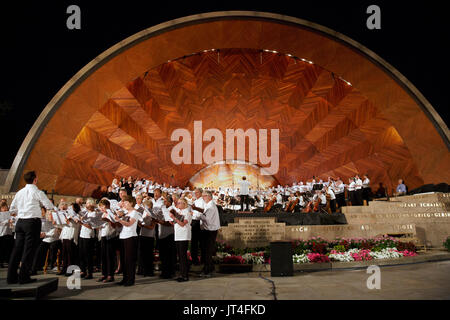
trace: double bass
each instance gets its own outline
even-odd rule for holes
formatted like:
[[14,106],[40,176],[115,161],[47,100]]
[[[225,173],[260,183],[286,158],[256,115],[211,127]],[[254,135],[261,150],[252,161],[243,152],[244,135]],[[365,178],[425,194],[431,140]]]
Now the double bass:
[[264,212],[269,212],[272,208],[274,205],[276,201],[276,195],[273,195],[272,197],[265,206],[264,208]]
[[312,199],[307,203],[305,213],[316,212],[318,212],[320,203],[321,201],[319,197],[315,200]]
[[285,212],[292,212],[297,204],[298,204],[299,200],[299,198],[297,198],[293,200],[290,200],[287,204],[285,208]]

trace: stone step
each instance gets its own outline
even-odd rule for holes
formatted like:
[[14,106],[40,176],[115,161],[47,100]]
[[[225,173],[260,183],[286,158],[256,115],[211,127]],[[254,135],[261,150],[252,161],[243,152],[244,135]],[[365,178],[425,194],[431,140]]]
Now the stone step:
[[7,284],[6,280],[0,280],[0,296],[3,299],[22,299],[26,298],[31,299],[39,299],[57,290],[58,288],[58,278],[50,278],[46,279],[39,279],[35,282],[27,284]]

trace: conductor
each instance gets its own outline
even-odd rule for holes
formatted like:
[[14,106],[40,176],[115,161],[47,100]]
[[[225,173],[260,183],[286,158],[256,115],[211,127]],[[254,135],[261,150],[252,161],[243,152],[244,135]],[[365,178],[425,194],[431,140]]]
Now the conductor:
[[248,208],[249,198],[249,190],[250,182],[246,180],[246,178],[247,177],[243,176],[241,181],[240,182],[240,197],[241,211],[244,211],[244,202],[246,206],[246,208]]
[[[15,231],[16,237],[13,250],[10,259],[8,267],[7,284],[13,284],[15,283],[24,284],[33,282],[37,280],[30,278],[30,271],[33,257],[39,243],[41,228],[41,205],[50,210],[57,210],[54,206],[43,192],[38,189],[36,184],[38,180],[35,172],[31,171],[24,174],[24,179],[27,185],[17,192],[11,204],[10,211],[17,212],[18,219],[16,224]],[[20,272],[16,273],[20,262],[21,263]]]

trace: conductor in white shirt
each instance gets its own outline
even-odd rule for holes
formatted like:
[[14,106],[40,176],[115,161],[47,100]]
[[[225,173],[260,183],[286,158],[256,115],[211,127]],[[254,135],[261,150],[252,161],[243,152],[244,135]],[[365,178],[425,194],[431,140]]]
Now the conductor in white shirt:
[[244,211],[244,202],[246,206],[247,209],[248,207],[249,193],[249,189],[250,183],[251,182],[247,181],[245,176],[243,176],[241,181],[240,182],[240,197],[241,211]]
[[[31,171],[24,174],[24,179],[27,185],[17,192],[11,204],[10,211],[17,212],[17,216],[18,220],[15,229],[16,237],[13,250],[10,259],[8,267],[7,283],[12,284],[17,283],[24,284],[36,281],[30,277],[30,271],[35,251],[39,243],[41,228],[41,216],[42,218],[41,205],[48,209],[56,209],[44,193],[37,188],[37,177],[35,171]],[[20,262],[21,263],[20,272],[16,273]]]

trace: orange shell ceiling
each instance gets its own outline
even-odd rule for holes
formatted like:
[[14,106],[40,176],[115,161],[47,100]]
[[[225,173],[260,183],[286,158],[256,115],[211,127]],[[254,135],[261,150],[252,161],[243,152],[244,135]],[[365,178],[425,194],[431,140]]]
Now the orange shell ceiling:
[[[202,120],[204,132],[207,128],[230,129],[280,129],[279,170],[273,177],[282,184],[309,179],[314,175],[325,179],[328,175],[346,178],[357,173],[369,173],[373,183],[382,182],[393,188],[398,178],[405,178],[410,189],[425,183],[449,182],[449,154],[442,139],[416,102],[388,75],[370,60],[343,44],[305,28],[268,21],[238,19],[208,22],[184,26],[150,38],[116,55],[80,83],[77,88],[69,92],[37,140],[25,161],[24,170],[37,170],[41,188],[64,194],[89,195],[99,185],[108,185],[114,177],[130,176],[145,177],[161,182],[183,186],[207,164],[175,165],[171,160],[171,151],[176,142],[170,140],[172,130],[185,127],[192,133],[194,121]],[[311,64],[285,54],[290,54],[315,62]],[[275,49],[282,54],[265,52],[265,48]],[[74,84],[70,82],[61,90],[66,94],[67,87]],[[204,51],[213,48],[221,51]],[[98,64],[95,59],[89,66]],[[341,80],[341,76],[353,85]]]

